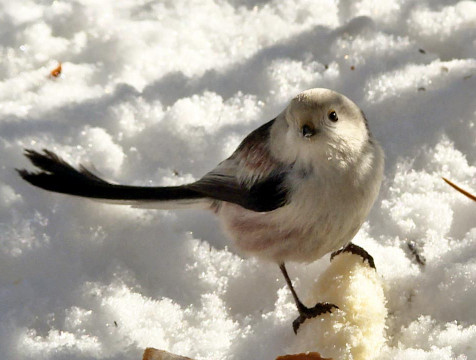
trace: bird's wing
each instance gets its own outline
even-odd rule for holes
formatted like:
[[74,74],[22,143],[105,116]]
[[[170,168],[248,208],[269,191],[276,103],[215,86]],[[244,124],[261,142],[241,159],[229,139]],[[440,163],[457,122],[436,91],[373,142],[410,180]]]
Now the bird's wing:
[[201,179],[194,183],[189,185],[189,188],[214,199],[234,203],[253,211],[261,212],[274,210],[284,205],[287,199],[286,178],[291,168],[281,163],[272,157],[268,148],[271,127],[275,120],[271,120],[249,134],[242,142],[232,156],[217,166],[217,168],[207,174]]
[[31,150],[25,150],[25,156],[41,171],[37,172],[30,172],[26,170],[18,170],[21,177],[28,182],[43,189],[55,192],[107,201],[111,201],[141,207],[174,208],[181,204],[187,207],[205,203],[210,204],[212,200],[216,200],[234,203],[252,211],[271,211],[285,204],[286,198],[284,183],[286,175],[286,168],[271,158],[267,146],[270,129],[273,120],[254,131],[246,137],[232,156],[223,162],[215,169],[196,182],[180,186],[160,187],[148,187],[121,185],[113,184],[102,179],[81,165],[79,170],[70,165],[54,153],[48,150],[41,153]]

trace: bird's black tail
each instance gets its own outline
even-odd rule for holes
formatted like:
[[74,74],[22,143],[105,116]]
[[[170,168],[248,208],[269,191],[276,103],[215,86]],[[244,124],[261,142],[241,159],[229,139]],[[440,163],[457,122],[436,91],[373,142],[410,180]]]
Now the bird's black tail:
[[169,203],[173,206],[164,206],[165,208],[174,207],[172,203],[195,203],[205,199],[204,195],[190,188],[186,185],[181,186],[161,187],[150,187],[132,186],[111,184],[97,176],[83,166],[77,170],[54,153],[45,149],[42,154],[33,150],[25,149],[25,156],[37,167],[42,171],[38,172],[30,172],[26,170],[17,170],[22,178],[33,185],[43,189],[55,192],[78,196],[103,200],[110,200],[122,203],[138,205],[142,203],[157,202],[162,202]]

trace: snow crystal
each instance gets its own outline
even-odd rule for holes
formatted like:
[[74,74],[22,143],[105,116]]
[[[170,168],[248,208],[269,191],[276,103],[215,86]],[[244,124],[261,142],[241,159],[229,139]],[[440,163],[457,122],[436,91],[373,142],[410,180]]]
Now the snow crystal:
[[[443,177],[476,194],[476,6],[473,1],[415,0],[381,1],[309,0],[99,1],[4,1],[0,7],[0,331],[1,359],[139,359],[144,348],[149,346],[200,359],[272,359],[289,351],[330,351],[336,359],[357,357],[357,350],[372,343],[379,359],[475,359],[476,240],[475,203],[446,184]],[[277,265],[239,257],[225,237],[212,214],[195,211],[156,211],[102,204],[41,191],[21,181],[14,169],[30,166],[22,154],[24,148],[51,149],[75,165],[84,164],[118,182],[141,185],[177,185],[199,178],[232,153],[247,133],[279,114],[292,96],[311,87],[327,87],[346,94],[365,111],[371,130],[386,152],[386,175],[378,201],[354,241],[374,255],[377,271],[373,282],[363,277],[347,283],[349,289],[362,284],[369,307],[362,307],[361,320],[374,310],[380,326],[358,346],[352,336],[361,336],[363,328],[337,314],[309,322],[296,337],[290,325],[298,313]],[[298,293],[309,302],[317,279],[336,265],[325,258],[308,265],[287,264]],[[55,77],[50,74],[61,62],[61,73]],[[388,316],[382,321],[383,305],[385,300]],[[331,292],[338,281],[321,290]],[[385,325],[384,338],[378,337]]]

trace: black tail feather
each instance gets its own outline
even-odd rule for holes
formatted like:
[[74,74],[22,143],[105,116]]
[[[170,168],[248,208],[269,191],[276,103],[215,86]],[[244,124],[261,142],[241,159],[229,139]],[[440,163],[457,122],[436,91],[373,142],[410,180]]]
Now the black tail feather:
[[204,198],[204,196],[198,192],[187,187],[188,185],[167,187],[147,187],[120,185],[112,184],[102,179],[94,174],[83,166],[77,170],[54,153],[45,149],[40,153],[30,149],[25,149],[25,156],[37,167],[42,171],[38,172],[30,172],[26,170],[17,170],[20,176],[29,183],[43,189],[55,192],[84,197],[109,200],[156,201],[190,200]]

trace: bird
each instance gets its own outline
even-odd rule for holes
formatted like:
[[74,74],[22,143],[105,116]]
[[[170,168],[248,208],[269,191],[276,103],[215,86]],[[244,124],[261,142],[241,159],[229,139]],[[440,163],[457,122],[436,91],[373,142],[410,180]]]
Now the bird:
[[331,89],[315,88],[301,92],[293,98],[282,112],[247,135],[231,155],[197,181],[179,186],[151,187],[121,185],[108,182],[83,166],[73,167],[52,151],[45,149],[41,152],[25,148],[25,155],[38,171],[17,170],[20,176],[30,184],[49,191],[134,206],[161,209],[198,208],[210,210],[218,216],[225,232],[242,254],[273,262],[278,265],[291,292],[299,314],[292,324],[295,334],[305,320],[338,309],[337,305],[325,302],[307,308],[300,300],[292,284],[285,265],[289,262],[310,263],[330,253],[334,256],[343,250],[357,253],[374,266],[373,258],[365,250],[351,242],[368,215],[378,195],[384,173],[384,152],[370,130],[366,115],[351,99]]

